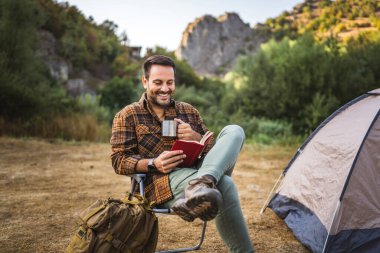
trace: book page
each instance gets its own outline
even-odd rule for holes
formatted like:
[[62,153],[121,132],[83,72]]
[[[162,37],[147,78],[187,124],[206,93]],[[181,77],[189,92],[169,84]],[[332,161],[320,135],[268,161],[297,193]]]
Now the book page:
[[198,142],[201,144],[203,144],[212,136],[213,132],[207,131],[203,136],[201,140]]

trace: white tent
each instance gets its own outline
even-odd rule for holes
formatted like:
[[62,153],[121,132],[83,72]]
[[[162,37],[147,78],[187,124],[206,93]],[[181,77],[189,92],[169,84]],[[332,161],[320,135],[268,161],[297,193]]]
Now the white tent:
[[361,252],[380,252],[380,109],[380,89],[376,89],[353,100],[336,111],[319,126],[299,149],[283,172],[283,178],[268,205],[276,214],[282,218],[295,235],[299,241],[314,252]]

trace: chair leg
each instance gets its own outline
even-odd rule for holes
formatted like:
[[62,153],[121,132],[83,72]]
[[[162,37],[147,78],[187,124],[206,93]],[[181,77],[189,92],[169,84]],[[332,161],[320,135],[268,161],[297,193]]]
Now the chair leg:
[[143,196],[144,196],[144,181],[146,177],[146,175],[144,174],[135,174],[131,176],[131,192],[134,192],[134,190],[137,182],[139,185],[140,191],[140,195]]
[[[201,232],[200,239],[198,244],[192,247],[175,249],[163,251],[155,252],[158,253],[167,253],[186,252],[200,250],[202,244],[204,240],[207,225],[207,221],[204,221]],[[144,181],[147,175],[143,174],[134,174],[131,178],[131,192],[135,192],[134,191],[136,184],[139,184],[140,190],[140,195],[144,197]],[[164,213],[168,214],[172,213],[171,209],[153,209],[153,212],[158,213]]]
[[130,192],[133,193],[135,188],[136,182],[137,181],[132,178],[131,183],[131,188]]
[[156,252],[157,253],[169,253],[186,252],[198,250],[200,249],[202,244],[204,240],[207,223],[207,221],[204,221],[202,228],[200,239],[199,243],[196,245],[192,247],[169,250]]

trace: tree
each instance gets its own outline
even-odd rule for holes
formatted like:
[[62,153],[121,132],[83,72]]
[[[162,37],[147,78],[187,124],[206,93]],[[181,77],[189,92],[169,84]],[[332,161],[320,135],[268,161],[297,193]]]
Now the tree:
[[119,39],[122,44],[122,45],[126,46],[127,45],[129,41],[126,31],[125,30],[120,34]]
[[49,77],[49,73],[47,67],[34,55],[37,48],[37,30],[43,22],[43,14],[35,2],[26,0],[21,1],[3,0],[0,4],[0,38],[0,100],[3,104],[0,108],[0,115],[9,119],[22,118],[29,118],[35,115],[39,114],[43,115],[52,110],[57,109],[64,95],[63,90],[58,88]]
[[100,100],[100,104],[109,108],[114,112],[118,111],[125,106],[137,100],[138,94],[135,86],[132,79],[124,79],[119,77],[115,77],[105,85],[100,91],[101,98]]
[[[255,55],[240,59],[236,68],[237,74],[241,76],[240,78],[245,81],[243,86],[239,91],[240,96],[242,103],[242,109],[245,114],[272,119],[280,119],[290,121],[293,125],[296,132],[302,133],[308,129],[309,125],[306,125],[306,116],[314,117],[309,122],[315,123],[315,116],[305,113],[306,107],[312,103],[314,94],[318,92],[325,95],[323,99],[329,98],[334,99],[331,95],[334,83],[331,54],[323,48],[325,47],[319,44],[314,41],[311,35],[306,35],[295,41],[285,39],[278,43],[273,40],[263,46],[262,50]],[[329,107],[324,109],[322,117],[324,117],[333,109],[332,107],[336,103],[328,103]]]

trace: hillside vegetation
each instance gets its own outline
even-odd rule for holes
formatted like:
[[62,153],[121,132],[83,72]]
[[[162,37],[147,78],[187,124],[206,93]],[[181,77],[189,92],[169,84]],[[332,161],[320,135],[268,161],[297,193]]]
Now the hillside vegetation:
[[129,50],[114,33],[115,26],[111,21],[107,21],[100,25],[96,25],[92,21],[85,18],[77,8],[66,4],[59,4],[50,0],[23,0],[19,1],[5,0],[0,2],[0,31],[2,35],[0,41],[0,96],[2,103],[0,111],[0,133],[15,135],[35,135],[43,137],[58,137],[68,139],[87,139],[98,140],[103,139],[103,132],[108,130],[109,114],[106,109],[99,107],[99,98],[91,99],[70,97],[64,87],[62,80],[53,78],[45,61],[39,54],[46,49],[40,47],[45,44],[41,40],[41,31],[49,32],[53,34],[57,40],[57,56],[70,62],[74,75],[85,68],[99,75],[105,75],[110,77],[119,72],[118,65],[131,66],[133,61],[125,57]]
[[[273,39],[262,45],[260,49],[252,55],[247,54],[240,58],[233,70],[223,78],[200,78],[186,62],[176,59],[173,53],[160,46],[148,50],[145,57],[154,54],[164,54],[173,57],[177,65],[175,99],[186,101],[197,107],[211,130],[218,132],[224,125],[233,123],[243,125],[248,138],[260,143],[269,144],[276,142],[283,144],[297,142],[314,129],[327,116],[349,100],[369,90],[379,87],[380,77],[379,1],[307,1],[295,7],[292,12],[285,12],[278,17],[267,19],[262,31],[270,33]],[[0,131],[0,135],[31,136],[80,140],[108,141],[110,133],[110,126],[114,113],[141,96],[140,67],[143,59],[132,55],[125,31],[118,35],[117,25],[110,20],[97,25],[91,17],[85,17],[79,9],[66,3],[58,3],[52,0],[2,0],[0,4],[0,34],[0,54]],[[43,42],[42,31],[53,35],[57,42],[54,47],[57,58],[67,61],[71,69],[70,75],[74,78],[84,70],[103,81],[92,86],[93,93],[74,96],[68,94],[65,81],[52,76],[47,61],[40,54]]]
[[265,22],[265,26],[273,32],[275,37],[280,38],[285,36],[294,38],[307,32],[312,32],[317,37],[321,39],[331,36],[335,36],[344,40],[358,35],[363,32],[376,31],[380,30],[380,22],[379,18],[380,10],[380,2],[377,0],[339,0],[335,1],[325,0],[307,0],[302,3],[294,7],[292,11],[285,11],[279,16],[275,18],[270,18]]

